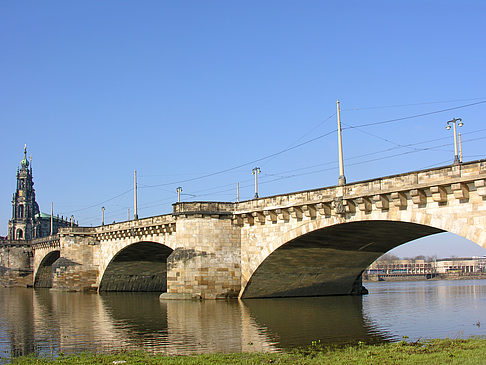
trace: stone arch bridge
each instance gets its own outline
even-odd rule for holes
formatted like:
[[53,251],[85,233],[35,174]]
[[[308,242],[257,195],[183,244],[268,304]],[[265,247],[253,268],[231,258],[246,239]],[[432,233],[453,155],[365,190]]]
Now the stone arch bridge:
[[34,246],[34,286],[80,291],[161,291],[166,299],[199,297],[207,299],[234,297],[246,298],[354,294],[361,294],[361,274],[369,264],[384,253],[399,245],[424,236],[447,231],[466,238],[486,248],[486,159],[463,164],[425,170],[349,184],[274,196],[236,203],[218,202],[182,202],[173,205],[173,213],[159,216],[96,227],[75,227],[61,229],[57,236],[36,240]]

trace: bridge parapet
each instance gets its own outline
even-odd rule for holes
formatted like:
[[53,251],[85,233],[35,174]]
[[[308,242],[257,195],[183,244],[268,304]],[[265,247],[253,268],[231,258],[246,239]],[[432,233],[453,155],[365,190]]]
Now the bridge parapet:
[[211,216],[218,217],[228,215],[232,215],[234,211],[235,207],[235,203],[227,202],[179,202],[173,204],[173,216],[183,216],[194,215],[202,217],[203,216]]
[[336,186],[293,193],[247,201],[235,204],[234,219],[236,224],[250,224],[283,221],[288,221],[292,218],[299,220],[307,218],[313,219],[319,215],[324,217],[352,215],[359,211],[369,214],[372,210],[385,211],[395,208],[401,210],[406,209],[410,203],[418,208],[423,208],[429,203],[436,203],[444,205],[453,200],[465,201],[469,199],[469,192],[474,190],[481,199],[486,199],[486,159],[457,166],[451,166],[414,172],[354,183],[342,187]]
[[0,247],[6,246],[15,247],[29,247],[32,245],[32,241],[28,240],[16,240],[0,239]]
[[172,223],[174,220],[171,214],[163,215],[133,220],[94,227],[96,234],[120,231],[133,228],[145,227],[168,224]]
[[171,214],[164,215],[129,221],[111,224],[109,225],[94,227],[96,239],[101,240],[118,239],[127,237],[144,236],[158,234],[172,233],[175,232],[175,217]]
[[60,236],[56,234],[57,235],[53,235],[40,238],[35,238],[37,239],[32,240],[32,248],[35,252],[35,250],[44,249],[51,249],[60,248]]

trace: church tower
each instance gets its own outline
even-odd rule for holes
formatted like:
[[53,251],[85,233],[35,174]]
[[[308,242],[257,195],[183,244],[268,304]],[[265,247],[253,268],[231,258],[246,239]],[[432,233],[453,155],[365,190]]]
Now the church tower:
[[17,170],[17,184],[16,191],[13,195],[12,206],[12,218],[8,224],[8,240],[30,240],[39,236],[41,223],[36,218],[39,213],[39,207],[35,200],[35,191],[33,187],[32,171],[32,167],[27,158],[27,149],[24,145],[24,157],[20,163],[20,169]]

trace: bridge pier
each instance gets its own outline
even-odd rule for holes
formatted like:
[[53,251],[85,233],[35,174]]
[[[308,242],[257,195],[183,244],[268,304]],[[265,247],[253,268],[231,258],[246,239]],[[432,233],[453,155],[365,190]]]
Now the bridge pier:
[[97,258],[100,246],[96,244],[91,235],[85,235],[81,234],[73,235],[65,235],[61,234],[60,237],[62,248],[62,255],[52,264],[53,270],[53,274],[52,289],[75,291],[97,291],[98,267]]
[[201,203],[179,203],[174,206],[177,219],[176,241],[178,246],[168,258],[167,263],[167,292],[161,295],[161,299],[186,299],[190,298],[215,299],[237,297],[241,286],[241,246],[240,229],[232,223],[232,211],[225,211],[224,208],[232,208],[232,204],[210,203],[201,207]]
[[58,235],[48,237],[44,240],[40,239],[35,240],[33,245],[34,253],[34,288],[50,288],[55,290],[78,291],[97,291],[99,243],[98,245],[93,237],[94,231],[90,228],[76,227],[72,229],[61,231]]

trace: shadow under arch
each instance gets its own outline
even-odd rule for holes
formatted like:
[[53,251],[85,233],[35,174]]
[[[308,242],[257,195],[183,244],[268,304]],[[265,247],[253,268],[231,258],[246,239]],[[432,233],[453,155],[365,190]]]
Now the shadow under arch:
[[319,229],[300,236],[282,245],[273,252],[260,264],[251,277],[240,298],[292,297],[307,296],[340,295],[359,294],[357,287],[361,288],[361,274],[371,263],[383,254],[400,245],[419,238],[445,231],[444,230],[420,224],[396,221],[375,220],[337,224]]
[[126,247],[116,254],[108,265],[102,277],[99,288],[99,292],[167,292],[167,258],[174,251],[163,244],[151,242],[139,242]]
[[60,251],[56,250],[49,253],[44,257],[40,264],[34,279],[34,288],[52,288],[53,284],[53,265],[60,257]]

